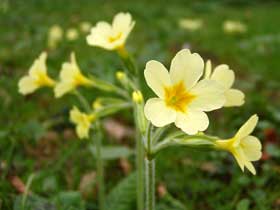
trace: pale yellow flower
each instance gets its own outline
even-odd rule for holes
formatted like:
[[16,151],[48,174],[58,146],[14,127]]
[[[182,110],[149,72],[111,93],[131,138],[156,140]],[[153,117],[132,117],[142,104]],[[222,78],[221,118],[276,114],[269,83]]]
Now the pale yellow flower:
[[195,31],[199,29],[203,26],[203,21],[200,19],[189,19],[185,18],[187,19],[181,19],[179,22],[179,26],[184,29],[186,29],[190,31]]
[[89,136],[89,132],[91,125],[91,123],[95,120],[95,116],[92,114],[87,114],[80,111],[77,107],[73,107],[71,111],[70,112],[70,121],[76,125],[76,132],[78,136],[81,139],[90,137]]
[[49,29],[48,38],[48,44],[49,48],[53,49],[57,47],[58,42],[62,40],[63,36],[63,29],[58,25],[54,25]]
[[262,154],[261,150],[262,146],[259,140],[259,139],[254,136],[250,135],[253,131],[256,126],[258,119],[257,115],[252,115],[249,120],[241,127],[233,138],[226,140],[220,140],[216,141],[217,148],[221,149],[226,150],[232,153],[239,165],[242,170],[243,172],[245,166],[251,173],[255,175],[256,171],[252,163],[250,162],[259,160],[261,158]]
[[75,55],[73,52],[71,55],[71,60],[72,61],[63,63],[62,68],[60,72],[60,81],[56,86],[54,92],[55,90],[55,97],[60,97],[67,93],[72,91],[79,86],[90,86],[94,83],[93,82],[82,74],[78,65],[76,61]]
[[69,28],[66,32],[66,39],[70,41],[74,41],[74,40],[78,39],[79,35],[78,30],[74,28]]
[[208,116],[204,113],[210,111],[223,107],[225,100],[224,93],[224,89],[220,84],[215,81],[205,79],[198,81],[202,77],[204,66],[204,62],[198,53],[191,53],[188,49],[183,49],[176,54],[171,63],[170,72],[159,62],[152,60],[147,63],[144,73],[145,78],[148,85],[159,98],[152,98],[147,101],[144,108],[145,115],[152,124],[158,127],[162,127],[168,124],[175,122],[175,125],[188,134],[195,134],[199,131],[205,131],[209,124]]
[[236,106],[240,106],[244,104],[245,100],[245,96],[243,92],[239,90],[231,88],[233,84],[235,79],[235,75],[233,71],[229,69],[229,66],[224,64],[218,66],[214,68],[213,73],[212,70],[212,65],[210,60],[209,59],[206,63],[205,72],[205,78],[208,79],[216,81],[222,85],[225,89],[225,95],[226,101],[224,105],[226,107]]
[[85,33],[91,32],[90,31],[90,30],[92,26],[90,22],[81,22],[80,25],[80,30]]
[[46,52],[43,52],[33,63],[29,70],[29,74],[21,78],[18,84],[19,90],[20,93],[24,95],[32,93],[36,90],[40,88],[45,86],[52,87],[55,85],[55,81],[50,78],[47,73],[47,68],[46,64],[47,54]]
[[96,46],[110,50],[122,49],[124,46],[127,38],[133,28],[135,24],[135,23],[132,19],[131,15],[128,13],[118,13],[114,18],[112,24],[106,23],[108,22],[101,21],[96,24],[96,26],[91,29],[91,34],[87,36],[87,41],[89,45]]
[[223,29],[225,33],[233,34],[236,33],[245,33],[247,30],[247,26],[243,23],[239,21],[227,20],[223,23]]

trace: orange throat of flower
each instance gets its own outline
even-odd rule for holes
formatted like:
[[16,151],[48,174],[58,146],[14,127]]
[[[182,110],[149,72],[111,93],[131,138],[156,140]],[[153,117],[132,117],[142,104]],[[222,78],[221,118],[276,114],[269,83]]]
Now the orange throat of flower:
[[181,112],[186,112],[187,106],[195,97],[195,96],[191,94],[187,91],[183,82],[184,81],[180,81],[180,82],[172,86],[166,87],[164,88],[165,92],[165,104],[175,110]]

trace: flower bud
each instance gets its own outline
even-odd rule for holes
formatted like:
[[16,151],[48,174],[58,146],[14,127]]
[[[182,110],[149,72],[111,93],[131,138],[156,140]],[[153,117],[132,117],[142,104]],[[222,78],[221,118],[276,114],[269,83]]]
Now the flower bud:
[[120,81],[124,81],[126,78],[126,74],[125,73],[121,71],[117,71],[116,74],[116,78]]
[[133,91],[132,96],[132,98],[134,102],[139,104],[143,102],[143,96],[141,92],[142,91],[136,90],[138,91]]
[[103,108],[103,106],[100,100],[98,99],[97,99],[92,103],[92,107],[95,111],[96,110]]

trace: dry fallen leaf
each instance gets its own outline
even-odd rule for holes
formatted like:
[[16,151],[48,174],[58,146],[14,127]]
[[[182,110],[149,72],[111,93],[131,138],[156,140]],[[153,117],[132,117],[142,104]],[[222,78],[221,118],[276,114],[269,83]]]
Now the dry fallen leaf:
[[22,194],[23,193],[25,192],[25,185],[21,179],[17,176],[9,176],[8,179],[9,181],[12,185],[18,192]]
[[133,136],[134,136],[134,130],[130,127],[115,119],[113,119],[112,118],[104,121],[104,127],[107,133],[111,136],[117,140],[121,140],[125,138],[129,138]]
[[74,130],[69,128],[68,128],[63,131],[63,135],[64,139],[69,140],[76,138],[76,135]]
[[161,198],[165,196],[167,192],[166,186],[162,183],[159,183],[159,185],[157,187],[158,196]]
[[129,161],[127,160],[129,159],[124,158],[120,158],[119,163],[120,166],[125,175],[128,175],[131,171],[132,167]]
[[83,175],[80,181],[79,188],[79,190],[82,194],[84,198],[86,198],[90,195],[94,193],[96,184],[96,173],[94,170]]
[[205,162],[201,164],[200,169],[207,172],[213,173],[217,172],[217,168],[216,165],[211,162]]

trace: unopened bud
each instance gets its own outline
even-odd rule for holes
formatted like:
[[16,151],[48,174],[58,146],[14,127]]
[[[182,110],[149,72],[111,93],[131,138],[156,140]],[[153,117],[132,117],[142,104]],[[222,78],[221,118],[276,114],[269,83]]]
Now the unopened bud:
[[119,81],[123,81],[126,77],[126,74],[124,72],[120,71],[119,71],[117,72],[116,73],[116,77]]
[[143,96],[141,92],[142,91],[136,90],[138,91],[133,91],[132,96],[132,98],[134,102],[139,104],[143,102]]
[[100,101],[101,100],[96,99],[92,104],[93,109],[96,110],[101,109],[103,106]]

